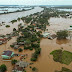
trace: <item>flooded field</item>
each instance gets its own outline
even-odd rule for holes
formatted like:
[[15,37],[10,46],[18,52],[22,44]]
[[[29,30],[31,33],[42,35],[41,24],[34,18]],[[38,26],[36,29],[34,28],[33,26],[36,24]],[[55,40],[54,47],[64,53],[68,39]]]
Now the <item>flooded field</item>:
[[62,30],[67,29],[71,26],[69,25],[72,25],[72,19],[68,18],[64,18],[60,17],[61,18],[50,18],[49,22],[50,24],[51,25],[47,27],[47,28],[50,33],[54,33],[58,31],[58,30]]

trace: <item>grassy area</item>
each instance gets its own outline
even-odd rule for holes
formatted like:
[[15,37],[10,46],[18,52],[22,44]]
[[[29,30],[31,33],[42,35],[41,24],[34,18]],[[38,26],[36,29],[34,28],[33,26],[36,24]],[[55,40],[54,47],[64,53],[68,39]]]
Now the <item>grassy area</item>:
[[64,67],[63,66],[61,71],[54,71],[57,72],[72,72],[71,70]]
[[67,51],[63,51],[60,49],[61,50],[56,50],[51,52],[50,54],[53,55],[53,60],[57,62],[59,62],[63,64],[69,65],[72,61],[72,53]]

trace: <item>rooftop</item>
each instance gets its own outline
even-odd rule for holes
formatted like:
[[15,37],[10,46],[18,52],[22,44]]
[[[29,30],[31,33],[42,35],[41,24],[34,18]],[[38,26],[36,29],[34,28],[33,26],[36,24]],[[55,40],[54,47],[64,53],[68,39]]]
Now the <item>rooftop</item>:
[[13,51],[11,51],[7,50],[9,51],[4,51],[2,55],[4,55],[11,56],[12,52]]
[[21,61],[17,62],[16,65],[20,66],[18,67],[23,67],[23,68],[28,66],[29,64],[29,63]]

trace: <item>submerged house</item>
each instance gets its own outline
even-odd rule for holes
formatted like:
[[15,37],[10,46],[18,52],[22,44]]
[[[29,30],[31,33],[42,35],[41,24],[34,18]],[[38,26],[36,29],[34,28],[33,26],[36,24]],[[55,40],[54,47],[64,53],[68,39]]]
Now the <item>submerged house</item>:
[[68,29],[69,32],[72,32],[72,24]]
[[7,42],[7,38],[3,37],[5,38],[1,37],[0,36],[0,40],[2,43],[6,43]]
[[49,36],[48,35],[48,39],[52,39],[51,40],[56,38],[56,36],[57,35],[53,34]]
[[9,59],[13,57],[14,56],[14,52],[7,50],[9,51],[4,51],[1,56],[2,56],[3,59]]
[[44,32],[43,35],[44,38],[48,37],[49,35],[50,37],[50,33],[46,32]]
[[24,68],[26,68],[29,64],[29,63],[21,61],[17,62],[12,70],[12,72],[24,72]]

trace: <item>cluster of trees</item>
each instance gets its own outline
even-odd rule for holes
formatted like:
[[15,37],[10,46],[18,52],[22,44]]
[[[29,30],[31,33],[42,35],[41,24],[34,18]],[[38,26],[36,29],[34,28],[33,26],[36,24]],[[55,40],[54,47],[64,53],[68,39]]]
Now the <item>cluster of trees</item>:
[[37,61],[38,57],[41,52],[41,48],[35,48],[35,52],[32,54],[31,61]]
[[66,30],[61,30],[56,33],[57,35],[57,39],[66,39],[67,36],[68,38],[68,31]]
[[12,24],[18,21],[16,20],[12,20],[11,22]]

